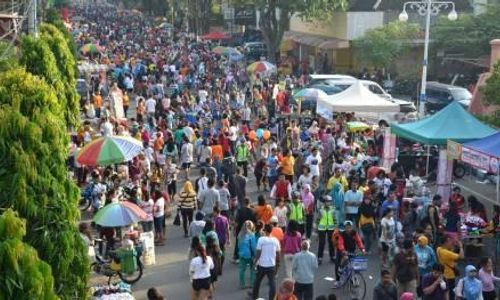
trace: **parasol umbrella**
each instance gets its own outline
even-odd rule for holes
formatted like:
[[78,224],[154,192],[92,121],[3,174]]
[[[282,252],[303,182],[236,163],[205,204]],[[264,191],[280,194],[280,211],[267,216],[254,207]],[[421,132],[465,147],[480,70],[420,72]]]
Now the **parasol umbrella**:
[[327,97],[327,94],[323,91],[319,89],[313,88],[305,88],[298,91],[298,92],[294,94],[294,98],[295,98],[301,101],[304,100],[317,101],[318,98],[323,97]]
[[218,46],[214,48],[213,47],[212,52],[216,54],[221,55],[223,54],[226,48],[227,47],[220,46]]
[[121,227],[130,225],[138,222],[147,218],[147,214],[139,207],[133,203],[128,201],[120,201],[122,202],[108,204],[101,208],[96,214],[93,219],[95,223],[101,226],[108,227]]
[[129,161],[139,154],[143,150],[143,146],[141,142],[133,138],[125,136],[106,136],[97,139],[84,146],[78,154],[76,158],[80,164],[89,166],[104,165],[109,165]]
[[212,52],[216,53],[216,54],[228,56],[236,55],[240,55],[241,53],[236,48],[230,47],[225,47],[219,46],[212,49]]
[[367,130],[365,129],[369,129],[373,128],[369,125],[363,122],[355,121],[351,121],[353,122],[347,122],[346,125],[347,131],[352,132],[361,132]]
[[251,64],[247,67],[247,71],[250,73],[254,74],[259,73],[266,73],[275,72],[276,70],[276,66],[266,61],[258,61]]
[[161,23],[161,24],[156,27],[158,28],[168,29],[172,29],[175,27],[171,24],[166,22],[165,22]]
[[97,44],[89,43],[81,47],[80,50],[82,53],[86,54],[91,53],[89,54],[99,53],[103,51],[103,48]]

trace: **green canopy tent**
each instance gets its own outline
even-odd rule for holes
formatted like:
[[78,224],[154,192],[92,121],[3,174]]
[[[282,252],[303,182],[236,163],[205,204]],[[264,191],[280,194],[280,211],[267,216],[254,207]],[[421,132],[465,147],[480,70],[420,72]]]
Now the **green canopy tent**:
[[496,130],[483,123],[476,118],[462,107],[459,103],[454,101],[450,104],[440,111],[433,115],[415,122],[403,124],[391,124],[391,132],[400,137],[428,145],[446,145],[448,139],[450,140],[462,143],[486,137],[496,133]]

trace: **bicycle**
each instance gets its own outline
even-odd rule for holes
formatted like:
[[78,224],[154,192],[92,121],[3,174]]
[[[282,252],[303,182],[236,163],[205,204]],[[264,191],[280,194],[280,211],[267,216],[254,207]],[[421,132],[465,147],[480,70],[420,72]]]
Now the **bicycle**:
[[[143,247],[141,243],[135,246],[135,251],[134,258],[136,261],[137,266],[135,272],[126,273],[122,272],[120,261],[116,251],[109,251],[109,260],[100,255],[96,253],[95,257],[96,261],[91,264],[91,270],[95,272],[96,274],[100,274],[108,277],[108,285],[110,285],[113,277],[118,277],[124,282],[128,284],[133,284],[140,280],[143,274],[143,265],[140,259],[143,251]],[[102,245],[105,241],[101,239],[95,239],[96,244],[95,248],[97,249],[102,248]]]
[[368,259],[354,254],[347,254],[347,262],[344,262],[344,266],[342,268],[340,276],[340,280],[338,284],[337,288],[342,288],[347,287],[352,300],[353,299],[361,300],[365,299],[366,293],[366,280],[361,272],[368,270]]

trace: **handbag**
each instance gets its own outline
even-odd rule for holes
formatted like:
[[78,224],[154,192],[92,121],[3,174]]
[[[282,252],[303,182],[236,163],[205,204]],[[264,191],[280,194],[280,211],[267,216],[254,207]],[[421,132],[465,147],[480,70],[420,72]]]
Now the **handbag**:
[[181,224],[181,220],[179,210],[178,210],[174,220],[173,223],[173,225],[178,226],[182,225]]

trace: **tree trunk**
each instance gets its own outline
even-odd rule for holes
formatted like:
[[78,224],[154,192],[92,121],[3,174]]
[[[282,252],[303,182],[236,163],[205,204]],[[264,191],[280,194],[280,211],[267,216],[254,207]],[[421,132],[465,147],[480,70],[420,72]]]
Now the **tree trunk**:
[[275,64],[279,47],[285,31],[289,28],[289,24],[291,13],[287,6],[280,5],[279,12],[277,11],[278,5],[278,0],[269,0],[267,7],[259,7],[260,17],[259,23],[264,40],[267,47],[268,55],[268,60]]

